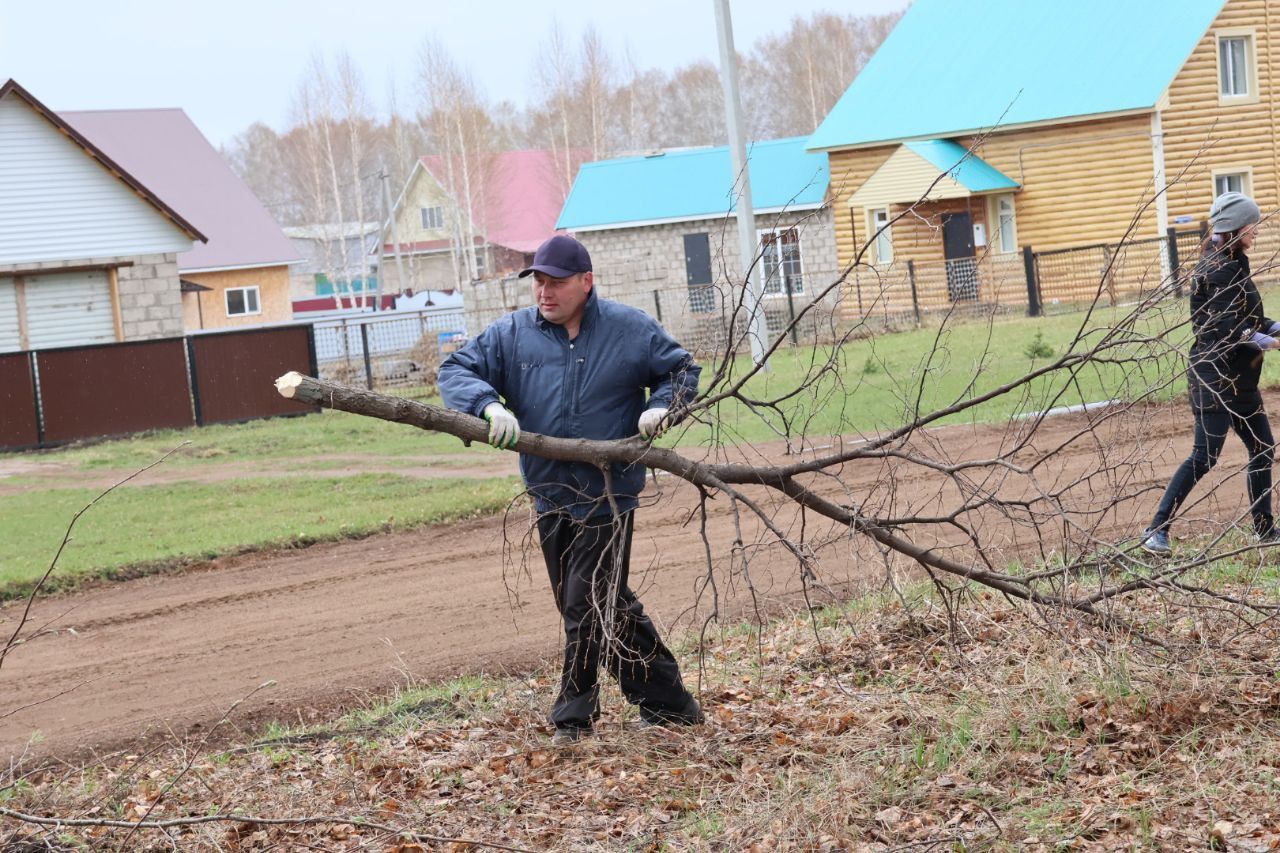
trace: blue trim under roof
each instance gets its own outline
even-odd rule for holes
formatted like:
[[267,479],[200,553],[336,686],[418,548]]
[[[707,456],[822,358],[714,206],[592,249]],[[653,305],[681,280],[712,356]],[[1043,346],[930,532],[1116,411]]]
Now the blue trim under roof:
[[[731,212],[736,178],[727,146],[583,163],[555,227],[567,230],[627,225],[635,222],[674,221],[721,216]],[[747,148],[754,206],[758,210],[816,207],[824,203],[830,178],[826,154],[805,151],[806,137],[758,142]]]
[[1018,189],[1019,184],[1011,179],[960,144],[950,140],[928,140],[905,143],[906,147],[943,172],[948,174],[971,192],[976,193]]
[[955,135],[988,128],[1153,108],[1224,6],[1225,0],[988,0],[975,4],[959,4],[952,0],[915,0],[896,27],[809,139],[808,150],[825,150],[870,143]]

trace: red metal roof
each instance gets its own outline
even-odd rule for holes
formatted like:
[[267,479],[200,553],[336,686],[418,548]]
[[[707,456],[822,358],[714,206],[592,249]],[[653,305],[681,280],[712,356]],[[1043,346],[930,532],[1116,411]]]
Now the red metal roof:
[[208,238],[207,242],[177,256],[180,271],[268,266],[303,260],[271,215],[180,108],[159,109],[60,112],[61,117],[193,224]]
[[[530,254],[555,231],[555,224],[578,166],[589,157],[589,152],[574,149],[568,152],[568,163],[557,163],[556,152],[545,150],[525,150],[494,153],[480,168],[483,186],[474,193],[474,215],[476,227],[490,243]],[[465,195],[460,177],[450,175],[447,162],[441,156],[429,155],[420,158],[422,165],[461,206]]]

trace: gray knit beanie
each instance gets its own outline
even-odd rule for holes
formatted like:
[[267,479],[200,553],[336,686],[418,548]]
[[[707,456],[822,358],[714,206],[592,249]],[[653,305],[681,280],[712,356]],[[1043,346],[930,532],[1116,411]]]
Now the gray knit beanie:
[[1229,191],[1217,197],[1212,204],[1209,215],[1213,233],[1219,234],[1237,231],[1245,226],[1259,222],[1262,215],[1258,206],[1250,197],[1239,192]]

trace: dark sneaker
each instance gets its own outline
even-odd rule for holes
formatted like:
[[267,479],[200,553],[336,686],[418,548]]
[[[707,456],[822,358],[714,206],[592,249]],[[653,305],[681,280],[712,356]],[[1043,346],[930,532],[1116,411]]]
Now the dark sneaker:
[[1271,529],[1257,534],[1257,540],[1259,545],[1266,546],[1271,546],[1280,545],[1280,529],[1273,527]]
[[593,732],[592,728],[580,727],[557,727],[551,739],[551,746],[564,746],[573,744],[591,736]]
[[1143,534],[1141,545],[1142,549],[1150,553],[1160,555],[1167,555],[1171,553],[1171,547],[1169,537],[1167,531],[1161,530],[1153,530],[1147,529]]
[[706,720],[699,704],[696,700],[690,697],[688,704],[678,712],[648,712],[642,709],[639,727],[644,728],[657,726],[664,727],[689,726],[700,725]]

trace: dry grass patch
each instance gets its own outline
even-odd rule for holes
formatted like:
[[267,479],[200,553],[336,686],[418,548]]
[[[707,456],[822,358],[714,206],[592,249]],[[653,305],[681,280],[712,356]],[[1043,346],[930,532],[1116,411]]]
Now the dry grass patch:
[[[238,815],[235,820],[162,828],[36,827],[11,818],[0,827],[0,843],[132,850],[479,849],[489,844],[521,849],[1111,849],[1129,847],[1261,850],[1280,846],[1280,694],[1276,626],[1266,618],[1247,628],[1240,614],[1215,614],[1177,602],[1153,601],[1126,616],[1159,626],[1159,643],[1105,634],[1068,614],[1047,618],[990,598],[970,599],[953,618],[929,596],[910,601],[856,606],[770,623],[762,631],[729,629],[707,642],[700,680],[709,722],[698,730],[631,730],[632,713],[612,694],[596,738],[569,748],[551,749],[544,714],[556,681],[546,673],[522,679],[477,679],[407,695],[389,708],[340,721],[329,732],[275,732],[258,744],[201,754],[189,744],[88,768],[19,768],[0,797],[0,806],[28,814],[66,818],[164,821],[189,816]],[[261,818],[310,818],[310,823],[269,824]]]

